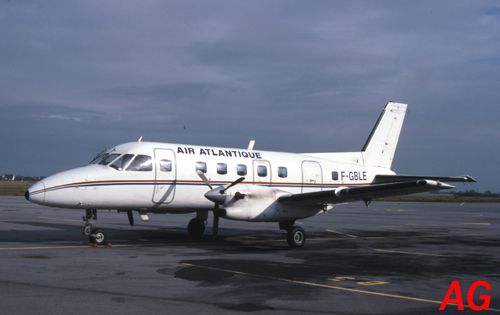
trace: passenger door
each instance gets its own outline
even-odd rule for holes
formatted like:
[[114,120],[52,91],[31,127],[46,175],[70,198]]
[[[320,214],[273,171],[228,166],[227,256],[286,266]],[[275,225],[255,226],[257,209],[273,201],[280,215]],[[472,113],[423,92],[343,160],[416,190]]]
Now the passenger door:
[[322,190],[322,171],[321,166],[318,162],[310,161],[302,161],[302,192],[307,192],[318,191]]
[[162,204],[166,204],[172,202],[174,198],[175,193],[176,171],[176,166],[175,155],[173,151],[169,149],[154,149],[155,159],[155,181],[153,199],[154,203]]

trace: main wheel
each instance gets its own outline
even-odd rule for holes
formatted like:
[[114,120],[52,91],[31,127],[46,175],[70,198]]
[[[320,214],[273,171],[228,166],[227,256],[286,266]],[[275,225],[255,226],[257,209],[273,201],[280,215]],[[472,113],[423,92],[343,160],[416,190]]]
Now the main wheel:
[[94,229],[90,235],[89,234],[89,238],[90,242],[94,243],[98,245],[105,245],[107,241],[107,236],[103,229]]
[[290,230],[287,231],[287,242],[290,247],[301,247],[305,244],[306,236],[304,231],[301,227],[297,226],[293,226]]
[[191,237],[195,239],[200,239],[203,234],[205,230],[205,225],[204,221],[196,218],[194,218],[189,222],[188,227],[188,232]]

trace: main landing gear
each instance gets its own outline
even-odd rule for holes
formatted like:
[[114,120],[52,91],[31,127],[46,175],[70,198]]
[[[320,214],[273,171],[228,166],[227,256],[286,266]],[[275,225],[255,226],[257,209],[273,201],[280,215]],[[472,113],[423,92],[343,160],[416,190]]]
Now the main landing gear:
[[187,227],[188,231],[190,237],[194,239],[200,239],[203,235],[205,231],[206,224],[204,223],[207,221],[208,215],[208,211],[198,211],[197,214],[196,218],[191,219]]
[[97,220],[97,209],[85,209],[85,215],[83,216],[84,226],[82,230],[82,233],[89,238],[89,241],[98,245],[105,245],[107,241],[107,236],[104,230],[97,228],[93,228],[92,224],[88,221],[93,220]]
[[288,245],[295,248],[302,247],[305,243],[306,239],[306,235],[304,229],[299,226],[295,225],[295,221],[283,221],[279,223],[280,230],[281,229],[282,229],[286,230],[287,234],[286,238],[287,240]]

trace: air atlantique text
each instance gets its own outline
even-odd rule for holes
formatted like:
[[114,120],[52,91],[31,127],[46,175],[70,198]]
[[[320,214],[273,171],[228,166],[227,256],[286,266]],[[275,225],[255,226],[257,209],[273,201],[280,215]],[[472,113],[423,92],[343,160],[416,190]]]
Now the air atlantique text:
[[[213,156],[230,157],[250,158],[255,159],[262,159],[261,154],[258,152],[247,151],[235,150],[204,148],[199,148],[198,154],[201,155]],[[179,154],[196,154],[194,148],[190,147],[178,147],[177,152]]]

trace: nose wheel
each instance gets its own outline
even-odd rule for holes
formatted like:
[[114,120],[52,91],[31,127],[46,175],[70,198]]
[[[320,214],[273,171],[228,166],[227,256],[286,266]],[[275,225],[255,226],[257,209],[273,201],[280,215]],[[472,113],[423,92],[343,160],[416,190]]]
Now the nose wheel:
[[93,228],[93,226],[90,222],[90,220],[97,220],[97,213],[96,209],[85,209],[85,215],[83,216],[84,226],[82,229],[82,233],[90,240],[88,241],[97,245],[105,245],[107,242],[107,236],[103,229],[97,228]]
[[94,243],[97,245],[105,245],[107,242],[107,237],[106,233],[101,229],[97,228],[93,230],[89,236],[89,238],[90,242]]

